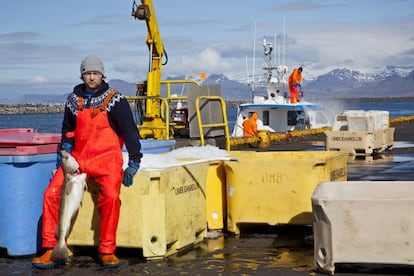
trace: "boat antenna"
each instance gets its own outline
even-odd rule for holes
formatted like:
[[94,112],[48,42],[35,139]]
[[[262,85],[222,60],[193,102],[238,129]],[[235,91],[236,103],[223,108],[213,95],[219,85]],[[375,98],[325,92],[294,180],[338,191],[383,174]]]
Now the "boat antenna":
[[283,42],[282,59],[282,90],[284,94],[285,89],[285,85],[286,81],[285,82],[285,77],[287,74],[287,70],[285,73],[285,48],[286,40],[285,36],[286,30],[285,17],[283,17]]
[[245,56],[246,70],[246,80],[249,85],[250,85],[249,81],[250,81],[249,69],[248,62],[248,56]]
[[280,46],[277,40],[277,36],[275,33],[274,38],[274,43],[276,50],[274,56],[274,60],[276,61],[276,65],[278,66],[281,65],[280,60],[281,60],[280,55],[281,49],[280,51]]
[[256,20],[254,23],[254,31],[253,48],[253,54],[252,77],[251,97],[252,103],[254,98],[255,82],[255,61],[256,43]]
[[283,19],[283,47],[282,60],[282,64],[284,67],[285,63],[284,63],[285,61],[285,40],[286,42],[285,37],[286,29],[285,20],[285,16]]

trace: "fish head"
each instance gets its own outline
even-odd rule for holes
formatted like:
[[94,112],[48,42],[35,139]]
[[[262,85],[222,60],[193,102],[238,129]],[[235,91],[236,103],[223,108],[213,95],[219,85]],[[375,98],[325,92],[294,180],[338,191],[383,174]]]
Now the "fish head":
[[63,150],[59,153],[61,153],[62,159],[62,166],[65,173],[73,173],[79,170],[79,165],[75,158],[69,153]]

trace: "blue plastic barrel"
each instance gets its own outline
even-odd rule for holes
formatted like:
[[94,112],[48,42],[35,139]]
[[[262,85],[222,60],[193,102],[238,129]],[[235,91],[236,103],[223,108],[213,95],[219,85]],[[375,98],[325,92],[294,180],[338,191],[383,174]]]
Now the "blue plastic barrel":
[[171,151],[174,147],[177,141],[173,140],[146,140],[142,139],[144,140],[140,140],[141,146],[141,151],[143,154],[148,153],[154,154],[159,153],[163,153]]
[[22,256],[35,254],[40,247],[40,241],[41,221],[43,194],[50,181],[56,162],[56,153],[46,153],[48,154],[5,156],[0,156],[0,247],[6,248],[8,256]]
[[[141,147],[141,153],[146,154],[153,154],[169,152],[173,149],[174,149],[176,144],[176,140],[168,140],[142,139],[141,141],[140,139]],[[123,151],[125,152],[127,151],[125,146],[124,144]]]

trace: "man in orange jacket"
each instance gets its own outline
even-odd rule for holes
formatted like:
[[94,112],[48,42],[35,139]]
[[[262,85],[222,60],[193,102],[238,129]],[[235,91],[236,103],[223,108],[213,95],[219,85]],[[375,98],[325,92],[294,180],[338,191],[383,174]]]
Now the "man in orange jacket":
[[302,67],[298,67],[300,68],[295,68],[288,78],[288,83],[290,94],[290,103],[295,103],[299,102],[300,98],[299,97],[299,92],[301,92],[302,74]]
[[243,122],[243,135],[244,137],[257,136],[258,131],[257,126],[257,124],[258,116],[256,112],[253,112],[250,117]]

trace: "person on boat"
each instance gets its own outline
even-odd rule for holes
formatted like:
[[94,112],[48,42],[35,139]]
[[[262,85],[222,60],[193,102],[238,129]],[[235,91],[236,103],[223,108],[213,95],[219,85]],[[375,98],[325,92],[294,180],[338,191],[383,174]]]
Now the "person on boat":
[[246,137],[257,136],[258,130],[257,124],[258,116],[256,112],[253,112],[249,118],[243,121],[243,136]]
[[302,73],[303,67],[298,67],[300,68],[295,68],[290,75],[288,79],[288,84],[290,95],[290,103],[296,103],[300,101],[300,96],[301,89],[302,77]]
[[[120,211],[120,194],[121,182],[126,186],[133,185],[133,178],[139,169],[142,156],[138,130],[136,125],[128,102],[123,94],[109,87],[105,80],[104,66],[100,58],[95,56],[88,56],[82,60],[80,67],[81,78],[83,82],[75,87],[66,99],[62,128],[61,149],[72,154],[79,163],[80,171],[87,174],[87,180],[94,180],[99,186],[98,204],[97,209],[100,214],[99,259],[100,264],[107,268],[119,267],[120,263],[114,253],[116,248],[116,235]],[[66,263],[66,259],[57,259],[52,256],[52,250],[57,243],[56,231],[59,218],[59,208],[62,188],[64,181],[64,174],[61,164],[62,158],[58,152],[57,169],[44,193],[42,223],[42,247],[44,254],[31,260],[34,268],[51,269]],[[123,160],[122,149],[125,142],[128,153],[129,159],[127,168],[123,171]]]

